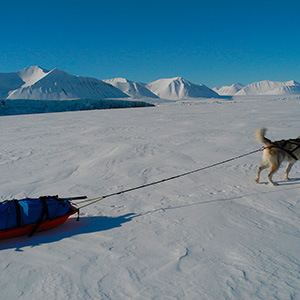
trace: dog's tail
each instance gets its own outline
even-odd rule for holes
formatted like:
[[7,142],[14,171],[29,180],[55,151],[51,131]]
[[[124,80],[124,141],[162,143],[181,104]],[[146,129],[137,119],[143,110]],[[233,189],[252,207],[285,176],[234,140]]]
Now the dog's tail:
[[267,146],[273,145],[272,144],[271,140],[267,139],[265,136],[265,134],[267,130],[266,128],[258,128],[255,133],[255,134],[257,141],[258,141]]

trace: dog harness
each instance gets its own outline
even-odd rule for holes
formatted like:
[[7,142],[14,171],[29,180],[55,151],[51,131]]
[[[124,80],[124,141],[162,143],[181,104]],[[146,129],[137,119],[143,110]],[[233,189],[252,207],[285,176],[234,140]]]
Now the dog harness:
[[[280,142],[282,141],[274,142],[274,145],[272,145],[265,148],[272,148],[272,147],[281,149],[282,150],[289,154],[293,159],[298,160],[298,159],[293,152],[300,148],[300,143],[299,139],[289,139],[291,140],[287,140],[281,145],[277,145],[275,144]],[[294,149],[290,150],[285,149],[284,147],[289,143],[297,146]]]

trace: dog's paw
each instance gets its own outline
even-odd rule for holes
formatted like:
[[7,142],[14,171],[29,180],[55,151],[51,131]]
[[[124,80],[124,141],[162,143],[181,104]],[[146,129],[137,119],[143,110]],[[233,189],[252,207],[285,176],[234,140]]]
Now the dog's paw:
[[259,178],[257,176],[255,179],[256,184],[257,183],[259,183]]

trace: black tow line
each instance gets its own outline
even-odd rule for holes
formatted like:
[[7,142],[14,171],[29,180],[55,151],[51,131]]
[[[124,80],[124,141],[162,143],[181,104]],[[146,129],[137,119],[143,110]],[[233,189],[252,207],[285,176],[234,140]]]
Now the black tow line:
[[146,184],[131,188],[120,191],[95,198],[82,201],[81,201],[76,204],[81,204],[87,202],[89,202],[77,208],[78,213],[79,215],[79,210],[84,207],[91,205],[104,199],[110,197],[122,194],[133,191],[151,186],[158,184],[175,179],[195,173],[201,171],[218,166],[219,165],[227,163],[231,161],[236,160],[241,158],[255,153],[266,149],[266,147],[261,147],[261,148],[241,155],[228,159],[219,162],[200,168],[187,172],[170,177],[160,180],[156,181]]

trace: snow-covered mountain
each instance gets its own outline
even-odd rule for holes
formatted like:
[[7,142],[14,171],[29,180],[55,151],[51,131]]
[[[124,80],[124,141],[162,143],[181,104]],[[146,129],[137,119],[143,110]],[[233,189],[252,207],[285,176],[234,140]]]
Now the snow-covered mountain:
[[293,80],[285,82],[282,82],[265,80],[263,81],[255,82],[246,86],[236,93],[235,95],[289,95],[300,94],[300,84]]
[[162,99],[169,99],[174,100],[187,98],[210,97],[219,97],[219,95],[204,85],[203,84],[199,85],[191,83],[181,77],[173,77],[175,78],[160,79],[150,83],[146,84],[146,87],[152,92]]
[[107,79],[103,80],[103,81],[112,85],[119,89],[126,94],[133,98],[143,98],[147,97],[152,98],[158,98],[158,96],[153,93],[148,89],[144,86],[146,85],[141,83],[131,81],[124,78],[114,78],[110,79]]
[[54,69],[50,71],[44,69],[37,66],[33,66],[14,73],[4,74],[0,74],[0,94],[2,99],[21,99],[54,100],[85,99],[121,98],[129,96],[118,89],[109,84],[94,78],[75,76],[58,69]]
[[244,88],[244,85],[239,83],[235,83],[230,86],[223,86],[219,89],[215,88],[211,89],[216,92],[220,95],[233,95],[235,94],[243,88]]
[[236,83],[230,86],[224,86],[219,89],[215,88],[213,90],[202,84],[194,84],[180,77],[168,78],[161,79],[145,84],[128,80],[124,78],[117,78],[102,80],[94,78],[71,75],[59,69],[47,70],[37,66],[31,66],[20,71],[12,73],[0,73],[0,99],[21,99],[44,100],[96,99],[119,98],[129,97],[137,99],[140,98],[157,98],[174,100],[203,97],[219,97],[219,95],[296,95],[300,94],[300,84],[293,80],[285,82],[272,81],[266,80],[252,83],[246,86]]
[[42,68],[38,66],[33,66],[26,68],[16,73],[21,78],[24,83],[22,86],[22,87],[26,87],[30,86],[34,84],[38,81],[44,77],[49,74],[49,71]]

